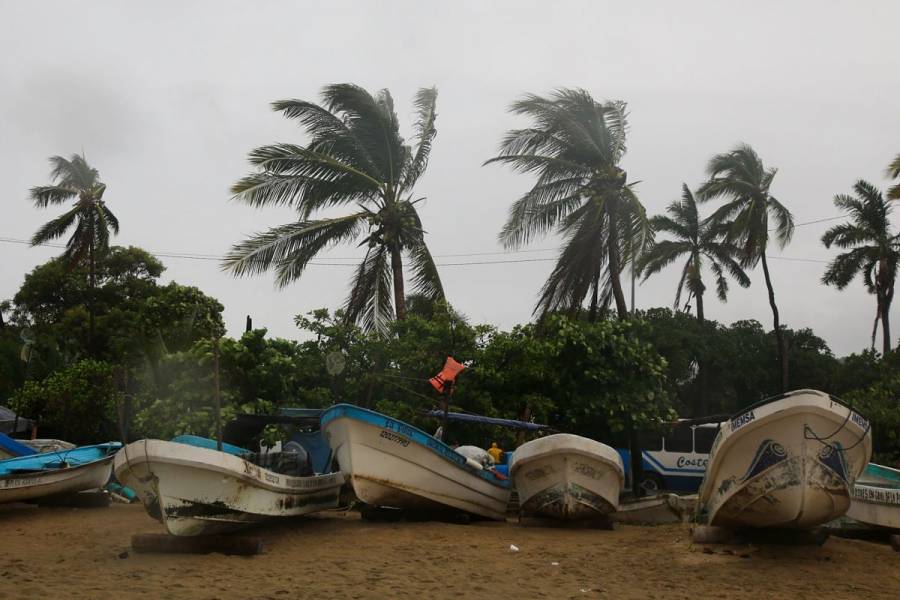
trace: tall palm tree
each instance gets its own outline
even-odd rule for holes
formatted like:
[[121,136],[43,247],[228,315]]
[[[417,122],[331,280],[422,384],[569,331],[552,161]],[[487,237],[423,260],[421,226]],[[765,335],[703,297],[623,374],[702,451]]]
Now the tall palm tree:
[[788,356],[766,255],[770,239],[769,218],[775,222],[774,232],[776,241],[781,248],[785,247],[793,235],[794,221],[791,212],[769,192],[777,169],[766,169],[761,159],[750,145],[742,144],[730,152],[716,155],[710,161],[707,167],[708,180],[698,190],[699,199],[703,201],[721,197],[726,201],[709,218],[712,223],[726,225],[725,236],[727,241],[734,244],[740,249],[742,267],[752,268],[761,261],[772,313],[781,369],[781,391],[787,391],[789,380]]
[[715,277],[717,295],[723,302],[727,300],[728,284],[726,273],[731,275],[742,287],[749,287],[750,280],[736,258],[741,253],[736,245],[722,238],[723,229],[707,220],[700,219],[695,198],[687,185],[683,184],[681,201],[673,201],[667,208],[668,215],[655,215],[650,221],[655,233],[664,232],[671,234],[675,239],[658,241],[639,260],[639,270],[643,275],[643,281],[683,256],[687,255],[676,290],[674,306],[677,310],[681,302],[683,289],[687,287],[688,294],[685,304],[689,303],[692,296],[696,299],[697,317],[700,322],[704,322],[704,309],[703,298],[706,287],[700,274],[706,260]]
[[[897,156],[889,166],[887,172],[888,177],[892,179],[900,179],[900,153]],[[900,183],[899,183],[889,188],[887,196],[889,200],[900,200]]]
[[90,340],[93,341],[95,316],[93,298],[96,285],[96,263],[109,249],[110,230],[117,235],[119,231],[119,223],[102,198],[107,186],[101,182],[98,170],[90,166],[83,155],[73,154],[69,159],[59,156],[51,157],[51,185],[33,187],[30,191],[30,198],[39,209],[75,200],[70,209],[41,227],[31,238],[32,246],[40,245],[61,237],[74,225],[74,230],[67,242],[63,256],[72,268],[87,261],[90,293],[90,299],[88,303]]
[[900,259],[900,234],[891,231],[890,215],[893,208],[874,185],[860,179],[854,186],[855,196],[839,194],[834,197],[835,206],[849,214],[851,221],[831,227],[822,237],[822,242],[828,249],[833,245],[850,251],[838,255],[828,266],[822,279],[823,283],[843,289],[860,273],[867,290],[876,296],[877,308],[875,323],[872,334],[873,347],[879,319],[881,321],[883,337],[883,355],[887,356],[891,349],[889,315]]
[[619,319],[626,319],[628,311],[619,275],[633,255],[627,248],[641,245],[651,232],[644,208],[627,181],[627,173],[618,166],[626,151],[627,120],[625,102],[597,102],[583,89],[560,89],[546,97],[527,95],[511,105],[510,112],[532,118],[532,128],[510,130],[502,140],[499,155],[485,163],[503,162],[519,172],[537,174],[537,180],[531,190],[514,202],[499,237],[505,248],[518,248],[555,229],[565,241],[554,269],[543,287],[536,311],[578,308],[589,294],[592,319],[602,301],[614,301]]
[[[236,199],[257,207],[287,205],[298,211],[298,220],[254,235],[235,245],[225,259],[224,268],[237,276],[257,274],[274,268],[277,284],[283,287],[299,278],[313,258],[327,248],[354,240],[367,251],[355,274],[345,308],[347,320],[361,322],[365,327],[382,329],[394,313],[399,320],[405,315],[404,255],[411,262],[413,291],[435,300],[443,297],[443,288],[436,267],[425,242],[421,220],[415,206],[423,198],[414,198],[413,187],[426,168],[436,131],[436,88],[423,88],[415,95],[416,120],[412,146],[401,137],[392,97],[386,89],[373,95],[354,84],[335,84],[322,89],[322,104],[299,100],[284,100],[273,103],[273,109],[299,121],[311,138],[306,145],[283,143],[260,147],[250,152],[249,159],[258,171],[238,181],[232,189]],[[315,212],[349,205],[355,210],[345,216],[312,218]]]

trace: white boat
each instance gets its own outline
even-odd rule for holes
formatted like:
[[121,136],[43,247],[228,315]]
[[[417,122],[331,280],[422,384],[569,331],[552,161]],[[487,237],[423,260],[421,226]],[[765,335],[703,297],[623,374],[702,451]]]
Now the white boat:
[[509,483],[475,462],[462,456],[438,439],[410,425],[376,412],[347,404],[338,404],[326,410],[321,416],[321,430],[332,449],[342,470],[361,501],[372,506],[422,510],[453,510],[471,513],[493,519],[504,520],[510,493]]
[[900,470],[870,463],[855,484],[851,503],[846,515],[855,520],[872,526],[889,529],[900,530]]
[[35,454],[0,461],[0,503],[32,501],[49,497],[66,495],[88,490],[102,488],[106,485],[110,478],[114,454],[122,445],[116,442],[105,444],[80,447],[64,451]]
[[813,528],[841,516],[848,511],[853,484],[868,464],[872,449],[870,426],[866,419],[829,395],[815,390],[800,390],[765,400],[724,423],[713,444],[705,477],[699,492],[699,512],[708,525],[727,527]]
[[510,462],[510,476],[518,493],[521,508],[524,512],[568,520],[586,519],[608,514],[617,510],[624,479],[624,472],[621,458],[615,449],[594,440],[571,434],[554,434],[525,443],[516,450]]
[[150,516],[162,522],[171,535],[190,536],[220,533],[278,517],[301,515],[337,506],[344,478],[340,473],[306,476],[293,476],[262,467],[244,457],[207,448],[159,440],[141,440],[123,447],[115,457],[114,469],[117,480],[135,491]]

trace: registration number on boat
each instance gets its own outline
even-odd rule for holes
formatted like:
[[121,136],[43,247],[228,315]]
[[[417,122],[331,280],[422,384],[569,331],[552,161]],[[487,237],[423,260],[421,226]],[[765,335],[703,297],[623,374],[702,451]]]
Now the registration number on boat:
[[384,430],[381,430],[380,437],[399,444],[404,447],[406,447],[410,444],[409,439],[402,436],[392,432]]

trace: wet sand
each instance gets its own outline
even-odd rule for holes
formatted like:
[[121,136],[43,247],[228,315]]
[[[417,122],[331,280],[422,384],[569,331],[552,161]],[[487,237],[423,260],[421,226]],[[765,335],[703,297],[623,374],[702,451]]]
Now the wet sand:
[[[443,523],[372,523],[361,520],[357,513],[333,512],[274,524],[248,533],[263,538],[267,552],[255,557],[135,554],[129,546],[132,533],[164,532],[162,526],[149,518],[138,504],[89,509],[53,508],[0,505],[0,598],[68,599],[189,598],[193,599],[386,598],[446,599],[473,598],[896,598],[900,593],[900,555],[883,544],[832,538],[821,547],[696,546],[690,542],[687,525],[648,527],[617,525],[614,531],[576,529],[485,522],[466,525]],[[510,544],[516,544],[520,552],[510,552]]]

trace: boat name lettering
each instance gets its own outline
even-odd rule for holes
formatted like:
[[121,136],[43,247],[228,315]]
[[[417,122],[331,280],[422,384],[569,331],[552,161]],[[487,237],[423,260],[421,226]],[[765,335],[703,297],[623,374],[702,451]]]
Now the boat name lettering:
[[734,431],[740,428],[749,423],[755,419],[754,411],[751,410],[731,420],[731,430]]
[[708,458],[690,458],[682,456],[677,459],[676,464],[677,468],[690,467],[698,467],[703,468],[707,467],[708,463]]
[[866,501],[883,504],[900,505],[900,489],[887,489],[864,486],[854,486],[854,497]]
[[464,457],[452,449],[435,439],[431,438],[427,440],[427,446],[439,454],[450,460],[459,464],[463,464],[466,462]]
[[277,475],[268,471],[264,473],[265,479],[267,482],[276,484],[280,482],[280,477]]
[[380,437],[399,444],[404,447],[408,447],[410,440],[396,433],[390,432],[392,431],[382,430],[380,434]]
[[860,415],[854,411],[851,411],[851,420],[861,428],[864,429],[868,429],[869,425],[868,421]]
[[385,422],[384,429],[390,430],[394,432],[410,438],[414,437],[414,428],[411,427],[403,423],[390,419],[386,419]]

